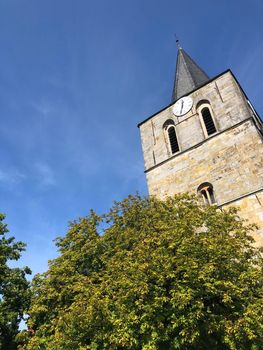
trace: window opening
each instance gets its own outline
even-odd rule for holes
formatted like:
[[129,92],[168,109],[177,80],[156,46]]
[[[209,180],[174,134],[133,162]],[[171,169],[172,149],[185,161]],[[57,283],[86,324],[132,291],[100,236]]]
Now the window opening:
[[217,131],[213,120],[212,116],[208,107],[204,107],[201,112],[202,114],[203,119],[207,132],[208,135],[214,134]]
[[175,127],[174,126],[170,126],[168,129],[168,133],[171,149],[172,153],[175,153],[179,151],[179,146],[175,130]]
[[213,187],[212,185],[208,183],[203,183],[205,184],[200,185],[198,189],[198,193],[200,193],[202,197],[203,201],[205,205],[211,205],[215,203],[216,203],[214,194]]

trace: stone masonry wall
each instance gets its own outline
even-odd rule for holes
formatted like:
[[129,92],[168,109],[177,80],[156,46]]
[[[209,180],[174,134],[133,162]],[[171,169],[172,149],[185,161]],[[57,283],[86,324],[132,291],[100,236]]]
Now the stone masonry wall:
[[263,193],[250,195],[250,194],[263,188],[263,144],[262,139],[252,119],[250,119],[206,141],[198,147],[187,151],[177,156],[158,166],[146,173],[149,190],[150,195],[155,195],[161,199],[179,193],[189,192],[196,194],[198,186],[205,182],[212,183],[217,204],[220,205],[247,195],[246,197],[231,203],[230,205],[237,205],[241,207],[240,215],[251,222],[255,222],[259,225],[260,229],[254,236],[259,245],[263,244]]
[[204,182],[208,182],[212,184],[214,189],[216,200],[219,205],[260,189],[263,184],[263,142],[252,120],[250,119],[218,135],[203,142],[199,147],[193,148],[170,159],[166,162],[152,169],[146,173],[147,181],[150,194],[163,198],[168,195],[173,195],[177,193],[189,192],[196,193],[198,186]]
[[168,107],[148,120],[140,126],[142,145],[146,170],[170,157],[171,155],[163,127],[163,125],[168,119],[172,119],[176,125],[176,132],[181,152],[197,144],[205,139],[205,136],[200,121],[200,117],[196,111],[196,107],[197,103],[203,100],[208,100],[211,106],[218,131],[224,130],[247,118],[252,115],[251,109],[249,108],[246,100],[230,71],[226,73],[189,95],[193,98],[194,103],[192,108],[187,114],[182,117],[175,117],[172,111],[173,106]]
[[256,193],[243,198],[223,207],[226,208],[230,206],[234,206],[239,208],[239,215],[250,223],[254,223],[260,228],[251,234],[255,241],[257,246],[263,246],[263,191],[260,192]]
[[[212,183],[216,201],[219,206],[226,207],[230,205],[240,206],[240,215],[251,222],[258,224],[259,230],[253,235],[258,245],[263,245],[263,141],[262,136],[259,132],[257,123],[244,95],[232,74],[228,71],[204,86],[190,94],[194,101],[192,109],[183,117],[176,117],[172,112],[172,106],[168,107],[140,125],[141,137],[145,163],[147,181],[150,195],[155,195],[161,199],[179,193],[189,192],[196,193],[199,185],[205,182]],[[217,133],[206,138],[196,106],[202,100],[209,101],[217,129]],[[171,118],[176,126],[176,132],[180,148],[180,152],[172,155],[163,124]]]

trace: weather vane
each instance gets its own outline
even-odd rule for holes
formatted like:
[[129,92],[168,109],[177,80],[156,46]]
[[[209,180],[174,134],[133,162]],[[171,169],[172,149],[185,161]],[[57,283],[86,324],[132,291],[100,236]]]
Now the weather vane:
[[174,35],[176,40],[176,44],[178,49],[181,49],[181,45],[180,44],[179,39],[175,33]]

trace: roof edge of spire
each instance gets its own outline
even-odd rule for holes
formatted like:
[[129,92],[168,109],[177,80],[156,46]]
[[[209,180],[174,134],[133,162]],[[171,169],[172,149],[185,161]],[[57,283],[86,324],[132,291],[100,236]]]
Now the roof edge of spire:
[[178,49],[177,59],[173,91],[172,96],[172,102],[196,88],[201,85],[205,82],[209,80],[209,76],[205,72],[186,52],[181,46],[178,39],[176,41]]

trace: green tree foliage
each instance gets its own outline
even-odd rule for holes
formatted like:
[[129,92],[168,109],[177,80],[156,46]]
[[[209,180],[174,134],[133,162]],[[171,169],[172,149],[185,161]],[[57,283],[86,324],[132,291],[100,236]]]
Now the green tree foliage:
[[21,242],[15,242],[14,237],[7,238],[6,235],[8,232],[7,226],[3,221],[5,217],[3,214],[0,214],[0,350],[7,350],[16,349],[17,347],[15,339],[18,332],[19,324],[23,317],[25,309],[28,308],[29,302],[29,283],[26,279],[26,274],[31,273],[28,267],[22,268],[11,268],[8,263],[12,260],[19,260],[21,253],[25,248],[25,244]]
[[[86,217],[72,223],[66,236],[57,240],[60,256],[50,262],[48,271],[34,279],[32,304],[29,311],[30,319],[28,323],[31,331],[23,348],[29,350],[43,349],[52,350],[90,349],[120,350],[219,349],[258,350],[263,348],[262,309],[262,261],[259,250],[251,245],[252,241],[250,234],[253,226],[246,226],[238,217],[235,210],[226,211],[210,207],[199,206],[195,198],[185,195],[161,201],[154,198],[143,199],[138,196],[131,196],[120,203],[116,203],[107,215],[102,218],[92,212]],[[103,226],[103,234],[98,234]]]

